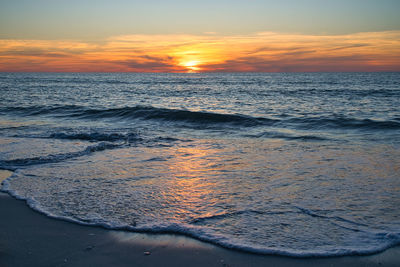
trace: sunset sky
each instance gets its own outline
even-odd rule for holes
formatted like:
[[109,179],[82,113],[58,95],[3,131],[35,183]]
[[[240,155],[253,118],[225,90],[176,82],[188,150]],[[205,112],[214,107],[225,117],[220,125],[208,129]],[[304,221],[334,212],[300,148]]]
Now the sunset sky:
[[100,0],[0,0],[0,71],[45,71],[156,72],[230,72],[245,71],[268,72],[335,71],[400,71],[400,0],[283,0],[279,1],[259,0],[170,1],[155,0],[139,1],[117,0],[110,1]]

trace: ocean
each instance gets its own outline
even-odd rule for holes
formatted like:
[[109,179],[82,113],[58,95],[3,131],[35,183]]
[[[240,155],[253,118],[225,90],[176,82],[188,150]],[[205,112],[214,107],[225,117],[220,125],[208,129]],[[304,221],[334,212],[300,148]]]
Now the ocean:
[[83,224],[139,232],[182,234],[229,248],[258,253],[286,255],[298,257],[347,255],[375,253],[400,244],[400,73],[213,73],[169,74],[139,73],[0,73],[0,168],[14,171],[13,175],[2,183],[2,190],[27,201],[30,207],[52,217]]

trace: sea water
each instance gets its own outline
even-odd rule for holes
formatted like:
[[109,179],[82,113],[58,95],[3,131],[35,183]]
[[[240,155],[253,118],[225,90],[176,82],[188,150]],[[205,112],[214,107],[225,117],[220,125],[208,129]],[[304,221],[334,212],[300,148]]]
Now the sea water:
[[105,73],[92,74],[76,73],[0,73],[0,168],[16,171],[2,186],[2,190],[26,201],[31,207],[49,216],[79,223],[132,231],[183,234],[230,248],[260,253],[299,256],[326,256],[373,253],[400,244],[400,73],[287,73],[163,74]]

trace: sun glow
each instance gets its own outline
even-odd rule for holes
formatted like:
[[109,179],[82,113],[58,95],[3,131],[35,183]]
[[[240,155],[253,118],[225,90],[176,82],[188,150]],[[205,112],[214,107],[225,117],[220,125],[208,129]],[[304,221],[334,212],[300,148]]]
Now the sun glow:
[[188,72],[195,72],[201,70],[198,66],[200,62],[197,60],[192,60],[184,62],[181,65],[188,69]]
[[386,31],[384,32],[374,32],[356,33],[347,35],[321,36],[267,32],[262,32],[249,35],[225,36],[211,35],[127,35],[110,37],[103,43],[87,43],[79,41],[63,40],[0,40],[0,71],[32,71],[113,72],[249,72],[334,71],[400,71],[400,31]]

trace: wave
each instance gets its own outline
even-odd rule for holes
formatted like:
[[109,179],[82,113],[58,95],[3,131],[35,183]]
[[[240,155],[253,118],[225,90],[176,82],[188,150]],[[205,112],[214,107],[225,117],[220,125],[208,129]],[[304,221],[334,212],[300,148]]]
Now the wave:
[[[383,88],[366,90],[343,88],[339,88],[335,87],[330,89],[308,88],[301,88],[282,90],[277,90],[279,89],[269,91],[263,93],[269,93],[269,94],[273,93],[291,97],[295,96],[296,97],[303,97],[306,95],[310,95],[323,94],[323,95],[335,97],[339,95],[343,97],[354,99],[359,99],[365,97],[379,97],[383,98],[390,97],[395,97],[400,95],[399,90],[395,89],[381,89]],[[324,83],[324,85],[335,85],[337,84]],[[290,84],[298,84],[298,82],[294,82]],[[305,82],[304,84],[312,84],[312,82],[309,83]]]
[[105,142],[101,142],[101,143],[87,147],[83,150],[75,152],[52,154],[45,156],[36,157],[28,158],[20,158],[9,160],[0,160],[0,167],[9,170],[15,170],[19,168],[33,165],[51,163],[55,163],[70,159],[79,157],[93,153],[99,151],[103,151],[107,149],[112,149],[120,147],[122,145],[111,143]]
[[[297,249],[272,247],[249,244],[238,240],[225,237],[195,226],[196,225],[173,223],[152,223],[141,226],[137,226],[135,222],[129,225],[124,225],[106,221],[100,218],[86,219],[73,216],[55,214],[46,210],[35,198],[24,197],[14,190],[10,188],[10,181],[15,178],[16,171],[13,175],[3,181],[0,191],[6,192],[17,199],[26,201],[27,205],[34,210],[54,219],[76,223],[81,225],[102,227],[106,229],[127,231],[143,233],[166,234],[179,234],[194,238],[198,240],[218,245],[225,248],[265,255],[279,255],[299,258],[320,257],[328,257],[352,255],[368,255],[378,253],[400,244],[400,233],[382,232],[369,232],[374,238],[379,240],[379,242],[363,248],[355,247],[333,247],[329,249],[325,248],[319,248],[302,250],[301,248]],[[213,216],[209,217],[200,218],[194,223],[209,219],[218,219],[218,217],[230,216],[233,214],[221,214],[213,218]],[[244,211],[239,213],[251,213],[259,211]]]
[[369,119],[365,119],[351,118],[343,116],[335,116],[330,117],[290,118],[285,121],[288,124],[292,124],[296,125],[301,128],[306,129],[314,129],[312,130],[321,129],[350,129],[373,130],[395,130],[400,129],[400,122],[393,120],[388,120],[382,121]]
[[[10,113],[19,115],[30,116],[51,116],[59,118],[71,118],[89,120],[114,119],[130,119],[153,120],[181,123],[187,123],[198,126],[217,125],[229,125],[241,127],[272,126],[287,128],[297,128],[310,130],[327,129],[349,129],[372,130],[396,130],[400,129],[400,122],[397,117],[392,119],[384,120],[375,120],[367,118],[360,118],[348,117],[335,114],[331,116],[306,116],[302,117],[282,116],[279,118],[256,117],[242,114],[228,114],[199,111],[194,111],[175,109],[160,108],[148,106],[141,106],[114,108],[92,108],[81,106],[67,105],[65,106],[52,106],[10,107],[0,108],[0,113],[6,114]],[[299,139],[309,139],[306,135]],[[114,137],[104,137],[104,140]],[[103,138],[99,135],[99,140]],[[83,140],[86,137],[81,136]],[[287,136],[283,138],[291,138]]]
[[114,118],[119,119],[132,119],[155,120],[159,120],[175,122],[185,122],[201,124],[232,124],[240,126],[245,126],[270,125],[278,120],[254,117],[240,114],[226,114],[198,111],[194,111],[174,109],[160,108],[145,106],[140,106],[106,109],[94,109],[81,106],[68,105],[66,106],[59,106],[49,107],[43,106],[21,107],[16,107],[0,108],[0,113],[15,113],[21,115],[29,116],[48,115],[56,117],[60,117],[86,119],[90,119],[94,120],[101,119],[110,119]]
[[220,212],[222,213],[207,216],[201,217],[196,218],[190,221],[191,224],[201,224],[208,221],[213,220],[217,220],[224,219],[228,217],[232,217],[234,216],[250,214],[265,215],[265,214],[272,215],[294,213],[296,212],[288,210],[282,211],[269,211],[249,210],[238,210],[240,211],[226,212]]
[[263,132],[258,134],[250,135],[247,134],[243,136],[245,137],[256,138],[268,138],[279,139],[292,140],[311,141],[325,141],[330,139],[321,136],[315,135],[303,135],[299,134],[299,135],[285,133],[270,131],[266,131],[268,132]]
[[166,136],[141,137],[137,132],[119,133],[117,132],[107,133],[96,131],[93,132],[79,132],[71,133],[61,132],[51,133],[50,135],[42,136],[34,136],[37,138],[52,138],[57,139],[76,140],[80,140],[92,142],[100,142],[102,141],[110,143],[117,146],[129,146],[133,144],[136,145],[143,145],[148,147],[155,146],[167,146],[173,144],[177,142],[189,142],[193,140],[187,139],[180,139]]
[[58,133],[53,133],[48,136],[48,138],[61,139],[75,140],[96,141],[109,141],[107,142],[123,141],[127,143],[130,143],[136,141],[140,141],[142,140],[138,135],[137,133],[112,133],[90,132],[86,132],[70,133],[60,132]]
[[92,133],[73,133],[69,134],[62,132],[58,133],[53,133],[47,136],[29,136],[31,137],[21,136],[24,138],[41,138],[46,139],[48,138],[74,140],[82,140],[92,142],[96,142],[95,144],[91,145],[80,151],[54,154],[50,154],[43,156],[24,158],[19,158],[8,160],[0,160],[0,168],[6,169],[11,171],[15,171],[19,168],[27,167],[33,165],[45,164],[50,163],[55,163],[87,155],[96,152],[111,149],[122,148],[131,146],[160,147],[171,147],[177,142],[190,142],[193,140],[187,139],[180,139],[169,137],[157,136],[159,137],[141,138],[135,133],[122,134],[114,133],[109,134],[96,132]]
[[207,112],[197,112],[185,110],[179,110],[162,108],[146,107],[136,106],[138,107],[131,107],[114,109],[100,110],[87,110],[80,114],[75,114],[76,117],[93,119],[100,118],[111,118],[115,117],[120,118],[138,118],[146,120],[160,120],[176,122],[186,122],[200,124],[219,124],[224,123],[242,126],[254,126],[268,123],[274,121],[266,118],[258,118],[237,114],[223,114]]

